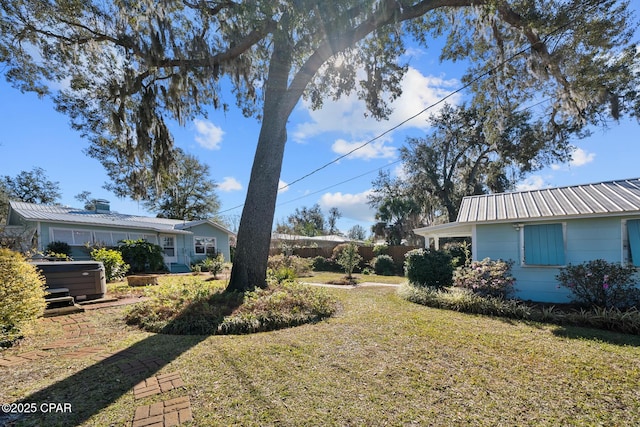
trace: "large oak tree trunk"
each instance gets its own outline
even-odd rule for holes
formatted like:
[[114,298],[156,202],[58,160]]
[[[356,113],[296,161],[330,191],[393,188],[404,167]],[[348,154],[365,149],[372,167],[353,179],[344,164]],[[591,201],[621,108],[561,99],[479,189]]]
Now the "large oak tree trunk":
[[237,236],[237,245],[229,284],[227,290],[243,291],[250,290],[257,286],[264,287],[266,282],[266,274],[273,219],[286,137],[286,118],[274,116],[265,109],[265,114],[259,138],[253,165],[245,203]]
[[270,64],[268,80],[265,86],[262,122],[245,202],[237,235],[237,243],[230,280],[226,290],[243,292],[266,286],[266,273],[277,194],[287,135],[286,126],[289,116],[301,93],[292,93],[287,86],[289,76],[291,51],[285,40],[276,40]]

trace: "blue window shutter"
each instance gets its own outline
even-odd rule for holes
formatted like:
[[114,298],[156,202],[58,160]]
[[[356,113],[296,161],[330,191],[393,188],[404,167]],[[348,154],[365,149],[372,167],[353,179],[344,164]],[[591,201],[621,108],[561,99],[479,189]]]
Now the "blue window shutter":
[[544,224],[542,225],[528,225],[524,227],[525,264],[532,265],[565,265],[564,242],[562,224]]
[[632,260],[634,266],[640,266],[640,220],[628,220],[627,225],[628,237]]

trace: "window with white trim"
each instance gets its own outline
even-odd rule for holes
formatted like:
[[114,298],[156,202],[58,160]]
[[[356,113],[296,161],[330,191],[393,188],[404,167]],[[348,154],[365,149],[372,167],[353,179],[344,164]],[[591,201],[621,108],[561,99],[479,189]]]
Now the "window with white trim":
[[175,237],[173,236],[163,236],[162,239],[162,245],[165,256],[170,257],[174,257],[176,256],[175,245]]
[[216,238],[212,237],[194,236],[194,253],[197,255],[215,255],[217,251],[216,250]]
[[525,225],[523,228],[524,249],[523,256],[524,254],[523,263],[526,265],[557,266],[565,265],[565,249],[563,223],[555,223],[553,224]]
[[93,243],[92,232],[88,230],[64,229],[56,228],[52,228],[50,232],[51,241],[57,241],[64,242],[72,246],[83,246],[88,243]]

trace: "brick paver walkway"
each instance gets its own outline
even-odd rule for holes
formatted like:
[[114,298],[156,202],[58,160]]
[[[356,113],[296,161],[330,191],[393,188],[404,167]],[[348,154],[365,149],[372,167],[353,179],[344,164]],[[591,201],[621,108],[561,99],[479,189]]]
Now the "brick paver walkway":
[[63,354],[63,356],[75,359],[79,359],[87,357],[105,351],[105,347],[83,347],[85,348],[80,348],[70,352]]
[[137,375],[145,372],[151,370],[157,370],[167,363],[158,357],[151,356],[149,357],[144,357],[138,358],[131,360],[119,362],[118,366],[124,374],[131,375]]
[[166,392],[179,387],[183,387],[185,385],[179,373],[168,373],[166,374],[160,374],[149,378],[136,385],[133,390],[135,399],[138,399],[161,393]]
[[37,360],[45,357],[49,355],[44,351],[37,350],[34,351],[23,353],[16,356],[8,356],[4,358],[0,358],[0,367],[10,367],[14,366],[31,361]]
[[[87,337],[91,337],[96,331],[95,327],[89,320],[86,313],[76,313],[57,317],[42,318],[42,322],[57,323],[64,332],[63,338],[42,345],[40,350],[31,351],[16,355],[0,358],[0,368],[8,368],[47,357],[51,357],[49,350],[64,349],[78,346],[85,342]],[[128,349],[107,353],[106,348],[98,346],[79,347],[61,355],[73,359],[90,358],[95,361],[110,364],[116,363],[123,373],[129,375],[139,375],[148,371],[156,371],[166,365],[166,361],[154,356],[141,356],[135,351]],[[171,427],[193,420],[189,397],[185,396],[136,407],[132,427]],[[173,372],[152,376],[134,386],[133,391],[135,399],[140,399],[186,386],[179,373]],[[106,303],[103,307],[91,307],[96,308],[107,307]]]
[[135,412],[134,418],[132,423],[132,427],[167,427],[176,426],[182,423],[192,420],[190,401],[188,397],[180,397],[178,398],[138,407]]

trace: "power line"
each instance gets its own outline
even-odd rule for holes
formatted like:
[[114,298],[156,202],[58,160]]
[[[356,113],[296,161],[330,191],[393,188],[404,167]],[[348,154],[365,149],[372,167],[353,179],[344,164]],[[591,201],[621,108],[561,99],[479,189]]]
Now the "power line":
[[335,187],[357,179],[369,174],[376,172],[389,167],[402,161],[403,160],[399,159],[395,161],[387,164],[383,166],[366,172],[356,176],[321,189],[315,191],[310,193],[305,194],[302,196],[277,204],[277,206],[281,206],[281,205],[293,202],[312,195],[317,194]]
[[[482,73],[457,89],[451,92],[437,101],[429,105],[413,115],[363,143],[359,146],[342,155],[283,186],[278,188],[278,192],[315,174],[331,165],[336,163],[357,151],[363,148],[402,126],[408,122],[414,119],[442,103],[456,94],[466,89],[478,81],[483,79],[524,53],[531,50],[534,47],[530,45],[518,51],[488,70]],[[553,35],[566,28],[575,21],[571,20],[565,24],[558,27],[543,37],[541,43],[543,44]],[[335,184],[324,189],[313,192],[300,197],[280,204],[288,203],[345,183],[365,175],[372,172],[369,172],[357,177]],[[244,203],[225,210],[218,213],[223,213],[243,207]],[[535,107],[547,101],[547,99],[526,108],[522,111]],[[379,170],[389,166],[387,165],[376,170]],[[596,5],[591,9],[596,9]]]

